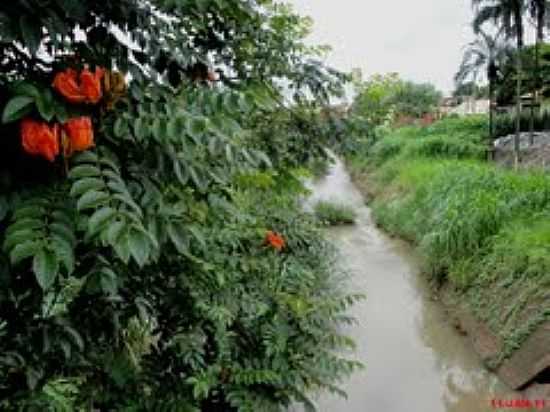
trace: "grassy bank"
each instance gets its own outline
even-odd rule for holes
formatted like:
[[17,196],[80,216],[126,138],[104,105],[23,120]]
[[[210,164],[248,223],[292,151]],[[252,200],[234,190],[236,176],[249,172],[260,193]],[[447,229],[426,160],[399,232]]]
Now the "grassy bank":
[[386,135],[348,162],[356,179],[368,182],[368,190],[374,195],[373,210],[376,221],[389,232],[409,240],[416,245],[425,258],[428,272],[437,280],[450,283],[461,301],[480,319],[486,322],[493,332],[503,340],[503,350],[492,362],[494,367],[510,355],[539,324],[550,317],[550,176],[534,171],[518,173],[498,168],[483,161],[484,120],[479,118],[444,120],[428,128],[405,128]]

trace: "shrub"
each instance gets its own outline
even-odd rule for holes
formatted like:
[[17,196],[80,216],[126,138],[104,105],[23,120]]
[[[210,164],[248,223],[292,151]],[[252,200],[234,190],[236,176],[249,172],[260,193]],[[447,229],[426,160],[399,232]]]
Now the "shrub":
[[314,207],[314,211],[317,218],[321,223],[328,225],[350,224],[355,222],[356,214],[352,207],[345,205],[329,201],[319,201]]
[[[280,411],[295,401],[311,406],[307,392],[321,389],[338,390],[333,383],[359,366],[338,354],[353,343],[337,330],[345,310],[359,297],[342,292],[330,249],[315,222],[298,208],[298,194],[305,191],[294,170],[322,157],[324,142],[315,132],[314,109],[305,103],[284,108],[276,79],[285,79],[296,96],[311,95],[323,103],[338,86],[341,75],[312,63],[303,39],[307,22],[287,8],[267,2],[229,0],[173,2],[67,1],[18,0],[0,4],[0,105],[2,114],[0,149],[0,410],[229,411]],[[268,232],[278,233],[277,242],[265,242]]]

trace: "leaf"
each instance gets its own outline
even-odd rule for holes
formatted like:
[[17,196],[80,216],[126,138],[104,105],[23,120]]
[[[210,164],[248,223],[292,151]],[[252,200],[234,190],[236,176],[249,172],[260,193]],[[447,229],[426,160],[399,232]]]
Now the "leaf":
[[112,245],[116,253],[121,260],[126,264],[129,262],[130,256],[130,248],[129,246],[128,231],[120,236],[117,242]]
[[25,372],[26,376],[27,386],[28,384],[29,389],[34,390],[37,386],[40,380],[43,376],[44,374],[42,370],[40,369],[35,369],[31,367],[28,367]]
[[35,231],[31,229],[22,229],[18,231],[11,234],[5,239],[4,244],[4,250],[10,250],[17,245],[25,241],[25,240],[32,239],[35,235]]
[[51,121],[55,114],[55,107],[53,101],[53,95],[50,89],[45,89],[39,94],[35,100],[36,105],[39,112],[42,118],[48,122]]
[[150,251],[150,245],[147,236],[143,233],[139,231],[132,230],[129,235],[128,241],[131,255],[139,266],[142,268],[147,261],[149,257]]
[[182,223],[177,222],[173,222],[167,226],[168,235],[170,239],[178,251],[178,252],[183,254],[187,254],[189,250],[189,242],[188,238],[186,234],[185,228]]
[[225,147],[225,152],[226,158],[229,163],[233,163],[233,155],[232,148],[230,144],[226,144]]
[[167,138],[167,123],[165,119],[163,118],[158,117],[154,120],[152,128],[153,136],[154,136],[156,140],[160,141],[168,139]]
[[127,122],[122,117],[118,117],[114,125],[114,132],[115,136],[120,138],[124,137],[128,134],[128,130],[129,131]]
[[37,241],[29,240],[19,244],[11,251],[10,256],[10,262],[14,265],[22,260],[32,256],[36,254],[41,248],[41,243]]
[[46,213],[44,208],[38,205],[33,204],[33,205],[24,206],[16,209],[14,213],[15,220],[19,220],[25,218],[40,218]]
[[196,144],[200,144],[200,138],[205,131],[206,131],[207,127],[206,119],[201,117],[192,117],[187,119],[186,126],[188,134],[192,137]]
[[183,137],[186,125],[184,119],[180,117],[176,117],[171,119],[168,123],[167,128],[167,132],[170,140],[179,142],[184,140]]
[[206,184],[199,177],[195,169],[191,166],[189,166],[188,169],[191,179],[197,188],[202,191],[206,188]]
[[66,324],[63,328],[66,333],[71,339],[72,341],[80,351],[84,351],[84,341],[79,333],[72,327]]
[[206,248],[206,242],[204,237],[200,230],[195,226],[190,226],[188,229],[194,237],[199,243],[202,248]]
[[74,252],[72,244],[62,237],[57,235],[52,235],[51,240],[51,244],[55,252],[58,261],[62,262],[69,275],[74,271],[75,265],[75,259]]
[[31,83],[23,81],[22,81],[15,86],[13,90],[15,95],[22,95],[31,97],[34,99],[39,97],[40,96],[40,92],[36,86]]
[[120,201],[130,207],[138,216],[142,217],[143,213],[141,209],[138,204],[134,201],[128,193],[125,194],[117,193],[113,195],[112,194],[112,198]]
[[85,177],[98,177],[101,175],[100,171],[97,167],[90,165],[85,164],[83,165],[79,165],[71,169],[68,176],[72,179],[77,179]]
[[4,109],[2,117],[2,123],[9,123],[18,120],[31,112],[34,102],[34,98],[27,96],[16,96],[11,99],[7,104]]
[[100,273],[100,285],[103,292],[108,295],[115,295],[117,291],[118,287],[118,283],[116,274],[112,270],[107,268],[103,268]]
[[24,218],[22,219],[18,219],[7,228],[5,234],[6,238],[10,237],[15,233],[23,229],[28,229],[35,230],[43,228],[44,224],[43,220],[32,218]]
[[182,171],[182,165],[179,161],[178,159],[174,159],[173,162],[173,169],[176,176],[176,177],[181,185],[184,186],[187,184],[189,178],[189,174],[187,169],[185,166],[185,171]]
[[134,134],[137,139],[139,140],[143,140],[150,132],[149,127],[145,120],[142,118],[137,118],[134,122],[133,126],[134,130]]
[[25,46],[27,47],[32,55],[36,54],[40,46],[42,34],[42,23],[33,20],[27,13],[20,18],[19,22],[20,28]]
[[108,201],[110,196],[104,192],[93,190],[87,192],[78,200],[77,205],[77,210],[80,211],[96,207]]
[[35,274],[36,280],[44,291],[48,290],[54,282],[57,276],[59,269],[59,265],[55,255],[53,252],[43,247],[35,256],[33,260],[33,271]]
[[81,196],[84,193],[90,190],[100,190],[105,188],[105,184],[103,180],[99,178],[89,177],[91,178],[83,178],[76,181],[72,186],[70,192],[70,196],[75,197]]
[[114,245],[117,243],[123,231],[126,227],[125,223],[121,221],[117,221],[110,225],[109,226],[109,227],[106,234],[106,239],[109,244]]
[[103,207],[95,211],[88,221],[88,230],[90,235],[94,235],[98,232],[102,230],[104,226],[110,222],[116,215],[116,210],[112,208],[107,206],[108,207]]
[[48,227],[51,233],[56,235],[63,239],[68,243],[74,247],[76,245],[77,241],[76,237],[73,230],[71,226],[66,224],[66,222],[58,221],[54,221],[56,222],[51,223]]
[[86,150],[88,151],[81,152],[75,155],[73,159],[77,163],[82,163],[91,162],[95,163],[99,160],[98,155],[96,152],[91,150]]

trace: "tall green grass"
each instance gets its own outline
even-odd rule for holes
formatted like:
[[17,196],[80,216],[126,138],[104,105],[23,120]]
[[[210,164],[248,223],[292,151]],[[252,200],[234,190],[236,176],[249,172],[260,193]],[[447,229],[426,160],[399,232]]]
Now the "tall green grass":
[[480,119],[467,121],[453,120],[440,122],[429,128],[404,128],[379,140],[367,158],[351,159],[350,166],[357,171],[368,173],[368,183],[375,195],[373,214],[376,221],[388,231],[412,241],[424,256],[428,272],[441,282],[451,282],[463,302],[498,335],[502,338],[503,350],[493,361],[493,367],[510,355],[540,323],[550,319],[550,176],[540,171],[516,172],[499,168],[479,160],[482,156],[483,123]]
[[404,127],[381,136],[368,153],[372,165],[380,165],[392,158],[399,156],[406,158],[419,157],[429,157],[463,159],[471,158],[482,159],[485,153],[485,147],[483,143],[487,136],[486,118],[478,116],[458,119],[449,118],[435,123],[428,127]]

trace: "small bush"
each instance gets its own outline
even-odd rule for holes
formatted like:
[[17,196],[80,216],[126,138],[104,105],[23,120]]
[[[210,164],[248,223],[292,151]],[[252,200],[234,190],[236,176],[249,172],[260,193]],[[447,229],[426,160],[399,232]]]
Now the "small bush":
[[324,224],[329,225],[351,224],[355,222],[356,217],[356,213],[350,206],[327,201],[320,201],[315,205],[314,210],[317,219]]

